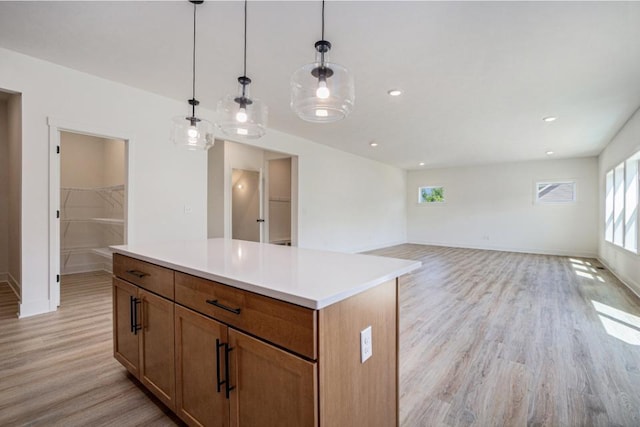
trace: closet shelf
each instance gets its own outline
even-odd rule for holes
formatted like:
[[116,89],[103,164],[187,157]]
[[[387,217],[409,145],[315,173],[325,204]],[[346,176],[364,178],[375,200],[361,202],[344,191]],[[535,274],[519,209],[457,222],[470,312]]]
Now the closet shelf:
[[120,185],[101,187],[61,187],[62,192],[63,191],[99,191],[103,192],[118,191],[124,190],[124,185],[122,184]]
[[124,219],[112,218],[69,218],[67,219],[61,219],[61,222],[67,223],[80,222],[85,222],[105,224],[116,225],[124,225]]

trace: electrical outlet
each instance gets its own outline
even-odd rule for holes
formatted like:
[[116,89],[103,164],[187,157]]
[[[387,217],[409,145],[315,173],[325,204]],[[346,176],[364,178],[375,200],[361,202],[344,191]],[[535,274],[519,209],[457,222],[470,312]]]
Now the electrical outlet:
[[368,327],[361,331],[360,334],[361,359],[361,363],[363,363],[372,356],[372,329],[370,325]]
[[184,205],[184,213],[187,214],[191,214],[192,212],[192,207],[189,205]]

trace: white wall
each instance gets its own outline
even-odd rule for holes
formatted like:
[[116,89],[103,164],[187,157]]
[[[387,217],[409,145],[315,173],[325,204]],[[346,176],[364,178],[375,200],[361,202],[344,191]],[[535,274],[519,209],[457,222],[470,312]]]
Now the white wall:
[[7,282],[8,267],[9,225],[8,219],[9,213],[9,169],[8,146],[8,121],[7,100],[0,99],[0,282]]
[[[21,317],[49,311],[49,187],[48,169],[49,153],[47,117],[53,117],[62,122],[74,124],[74,130],[82,131],[83,126],[103,129],[112,137],[126,136],[131,138],[129,189],[133,203],[129,208],[129,243],[182,239],[199,239],[207,236],[207,154],[173,146],[168,139],[171,118],[186,112],[185,102],[170,99],[0,48],[0,87],[22,93],[22,157],[25,163],[22,172],[22,248],[16,252],[22,255],[22,290]],[[305,247],[346,251],[357,251],[405,242],[405,171],[270,129],[266,136],[251,143],[261,148],[299,155],[299,245]],[[214,121],[213,112],[200,108],[202,118]],[[191,206],[192,214],[185,214],[185,205]]]
[[[298,191],[298,230],[297,243],[300,247],[348,252],[358,252],[406,242],[406,172],[397,168],[341,151],[300,138],[270,129],[265,136],[257,140],[241,141],[256,147],[297,156]],[[240,156],[225,144],[232,167],[249,169],[255,165],[255,160],[236,161]]]
[[627,251],[604,240],[605,204],[605,176],[608,171],[621,162],[640,150],[640,109],[631,118],[602,152],[599,158],[599,195],[598,246],[598,253],[600,260],[633,290],[636,294],[640,295],[640,256]]
[[[414,171],[408,173],[407,201],[408,219],[408,241],[417,243],[539,253],[582,256],[595,256],[597,249],[597,158],[583,158],[579,159],[536,161]],[[563,205],[534,204],[534,182],[549,180],[577,180],[577,203]],[[444,186],[446,203],[441,204],[417,205],[419,186]]]
[[[22,215],[24,211],[22,204],[23,200],[22,195],[23,174],[24,170],[22,162],[24,158],[22,150],[23,146],[22,139],[22,126],[24,122],[22,116],[22,95],[13,93],[8,100],[7,107],[8,117],[8,157],[9,161],[8,180],[9,212],[8,221],[9,225],[8,256],[8,272],[10,284],[21,300],[24,300],[24,284],[22,272],[22,251],[24,247],[22,243],[21,236],[24,221]],[[29,169],[29,172],[37,175],[36,171]],[[30,213],[31,217],[36,214]]]

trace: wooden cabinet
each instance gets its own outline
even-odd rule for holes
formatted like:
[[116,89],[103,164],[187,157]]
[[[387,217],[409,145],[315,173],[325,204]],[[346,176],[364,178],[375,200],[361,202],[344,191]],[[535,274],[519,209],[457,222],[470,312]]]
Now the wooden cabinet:
[[114,277],[113,286],[114,357],[121,363],[151,391],[171,409],[175,409],[175,370],[174,347],[174,303],[168,300]]
[[114,277],[113,282],[113,333],[114,357],[130,371],[134,376],[139,377],[139,337],[137,333],[134,329],[138,322],[134,305],[137,300],[137,287]]
[[[223,427],[285,427],[350,426],[361,425],[387,427],[398,425],[397,282],[393,280],[319,310],[306,308],[120,255],[115,255],[114,262],[113,295],[114,309],[114,356],[155,395],[189,425]],[[360,359],[360,331],[372,326],[373,355],[363,364]]]
[[171,409],[175,409],[175,370],[174,347],[174,302],[139,288],[138,292],[140,304],[140,381]]
[[311,427],[318,425],[317,396],[317,363],[310,362],[231,328],[229,332],[231,384],[234,388],[230,393],[231,427],[246,426]]
[[227,368],[224,356],[224,344],[228,342],[227,334],[228,326],[176,304],[175,311],[176,387],[176,414],[189,424],[196,426],[208,426],[221,427],[229,425],[229,404],[226,398],[224,379]]

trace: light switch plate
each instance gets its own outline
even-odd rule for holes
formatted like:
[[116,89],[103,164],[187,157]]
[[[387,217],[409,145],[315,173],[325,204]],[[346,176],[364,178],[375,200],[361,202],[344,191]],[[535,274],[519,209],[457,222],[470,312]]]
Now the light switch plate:
[[361,363],[363,363],[372,356],[372,329],[370,325],[368,327],[361,331],[360,334],[361,359]]

